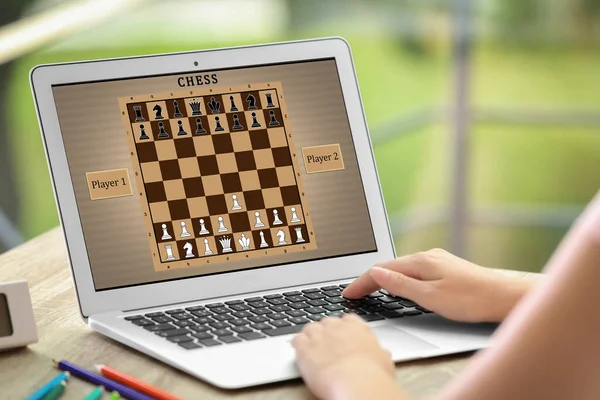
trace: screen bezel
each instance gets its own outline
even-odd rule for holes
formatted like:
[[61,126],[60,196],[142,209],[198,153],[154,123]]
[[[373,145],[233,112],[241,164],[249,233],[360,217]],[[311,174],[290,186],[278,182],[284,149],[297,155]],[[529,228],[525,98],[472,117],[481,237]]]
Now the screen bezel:
[[[32,69],[30,77],[55,194],[81,313],[84,318],[99,312],[146,308],[216,297],[327,281],[357,276],[375,263],[394,257],[393,239],[390,232],[372,151],[349,45],[340,37],[313,40],[194,52],[36,66]],[[372,224],[377,250],[370,253],[301,262],[283,266],[268,266],[219,274],[158,282],[122,288],[95,290],[90,265],[61,133],[51,86],[105,80],[112,80],[200,71],[298,62],[326,58],[335,59],[359,167]]]

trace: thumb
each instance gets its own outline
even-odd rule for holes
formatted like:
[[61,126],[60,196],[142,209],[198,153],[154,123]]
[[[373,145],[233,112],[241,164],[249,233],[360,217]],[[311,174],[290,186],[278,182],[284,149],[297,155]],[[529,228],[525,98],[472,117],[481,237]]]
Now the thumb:
[[371,270],[371,277],[379,286],[394,295],[407,298],[418,303],[425,297],[428,290],[428,283],[426,282],[411,278],[405,275],[388,269],[377,267],[373,267]]

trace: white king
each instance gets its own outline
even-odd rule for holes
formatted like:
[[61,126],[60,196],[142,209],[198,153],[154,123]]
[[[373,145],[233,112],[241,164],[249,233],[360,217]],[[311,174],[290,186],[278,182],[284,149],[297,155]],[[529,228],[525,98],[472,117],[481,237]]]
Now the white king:
[[249,250],[250,243],[251,239],[250,238],[245,236],[246,235],[242,233],[240,239],[238,239],[238,243],[241,245],[243,250]]

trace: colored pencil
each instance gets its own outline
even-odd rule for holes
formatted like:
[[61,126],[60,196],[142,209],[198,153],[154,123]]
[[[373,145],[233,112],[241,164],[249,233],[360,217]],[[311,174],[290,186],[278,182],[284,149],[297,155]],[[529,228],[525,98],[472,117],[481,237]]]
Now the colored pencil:
[[67,382],[63,380],[58,384],[53,387],[43,398],[42,396],[42,400],[55,400],[59,398],[60,398],[64,391],[67,384]]
[[158,400],[182,400],[178,397],[146,382],[105,365],[96,365],[95,368],[104,376],[117,382],[121,383],[138,391],[146,394]]
[[121,398],[119,394],[119,392],[115,391],[113,391],[110,396],[110,399],[108,400],[120,400]]
[[104,391],[104,388],[101,386],[99,386],[97,387],[85,397],[84,396],[83,400],[96,400],[100,399],[103,395]]
[[58,360],[52,360],[60,370],[69,371],[72,375],[87,381],[88,382],[97,385],[103,386],[106,390],[118,392],[121,396],[131,400],[153,400],[152,398],[146,395],[125,386],[119,383],[92,372],[68,361],[64,360],[56,361]]
[[49,391],[61,382],[68,380],[70,373],[68,372],[62,372],[48,382],[41,388],[25,399],[28,400],[39,400],[43,398]]

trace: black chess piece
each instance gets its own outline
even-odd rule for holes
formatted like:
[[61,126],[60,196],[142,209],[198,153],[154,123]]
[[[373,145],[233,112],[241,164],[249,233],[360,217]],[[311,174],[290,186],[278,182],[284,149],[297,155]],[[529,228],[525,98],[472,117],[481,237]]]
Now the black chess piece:
[[209,109],[210,109],[213,114],[218,114],[220,111],[220,102],[218,101],[216,101],[215,97],[211,97],[211,101],[208,104]]
[[234,97],[232,96],[229,97],[231,103],[230,112],[235,112],[239,111],[236,105],[235,106]]
[[247,97],[246,101],[248,102],[248,110],[255,110],[257,109],[256,102],[256,97],[251,94],[250,93]]
[[221,124],[220,119],[217,115],[215,118],[216,126],[215,131],[224,131],[224,129]]
[[180,111],[178,102],[176,101],[178,100],[174,100],[173,102],[174,112],[173,117],[176,118],[182,118],[183,116],[183,115]]
[[159,130],[158,138],[169,138],[169,134],[165,131],[165,128],[163,122],[159,122],[158,126]]
[[184,130],[183,125],[181,120],[177,121],[177,122],[179,129],[177,135],[178,136],[183,136],[187,135],[187,132]]
[[135,122],[141,122],[145,121],[145,120],[142,113],[142,106],[141,106],[137,105],[139,106],[133,106],[136,116]]
[[160,119],[164,119],[163,115],[162,114],[162,107],[158,104],[156,104],[153,109],[154,112],[155,110],[155,118],[156,120]]
[[140,140],[145,140],[150,139],[148,135],[147,135],[145,131],[145,126],[143,124],[139,125],[139,126],[141,133],[139,139]]
[[274,108],[275,106],[272,101],[272,95],[270,93],[266,93],[265,95],[267,102],[267,107],[265,108]]
[[254,128],[261,127],[261,124],[258,122],[256,113],[254,112],[252,112],[251,117],[252,115],[253,122],[251,126],[252,127]]
[[233,114],[233,120],[234,124],[232,129],[235,130],[243,130],[244,128],[240,123],[238,114]]
[[196,135],[198,135],[206,133],[207,131],[203,128],[201,119],[199,118],[197,118],[196,121],[197,128],[195,132]]
[[195,116],[202,115],[201,108],[201,103],[197,101],[194,101],[189,103],[190,107],[192,110],[192,116]]
[[270,119],[269,126],[278,126],[280,125],[279,121],[277,121],[275,114],[276,113],[272,110],[269,111]]

